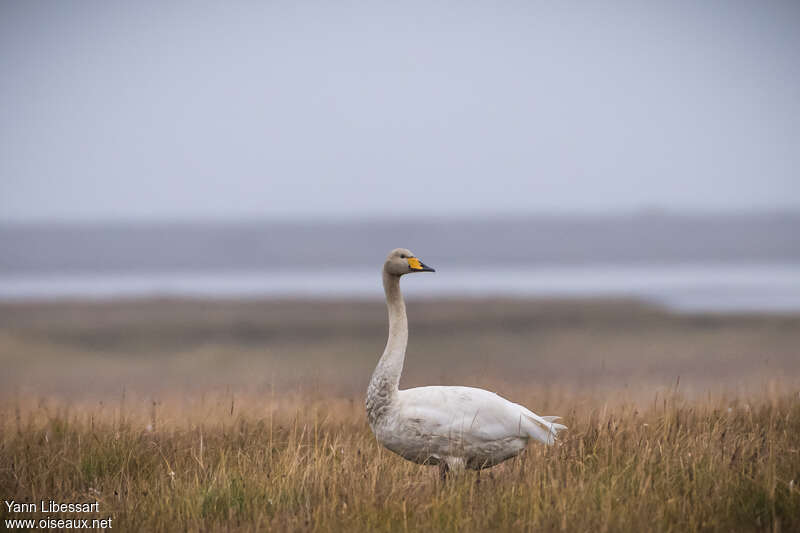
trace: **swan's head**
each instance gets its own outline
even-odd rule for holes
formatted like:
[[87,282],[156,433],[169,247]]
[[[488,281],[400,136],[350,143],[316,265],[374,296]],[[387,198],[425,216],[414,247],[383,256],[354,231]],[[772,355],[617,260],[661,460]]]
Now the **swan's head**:
[[434,272],[435,270],[421,262],[410,250],[402,248],[397,248],[388,254],[383,270],[390,274],[399,276],[415,272]]

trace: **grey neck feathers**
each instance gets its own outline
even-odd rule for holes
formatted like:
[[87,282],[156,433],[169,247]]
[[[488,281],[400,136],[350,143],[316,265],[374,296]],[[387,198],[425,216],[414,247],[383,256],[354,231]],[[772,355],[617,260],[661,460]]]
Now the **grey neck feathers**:
[[396,397],[403,366],[408,337],[408,327],[405,306],[399,284],[400,277],[383,271],[383,282],[388,310],[389,324],[389,334],[385,349],[372,376],[367,392],[366,405],[369,422],[372,426],[388,411]]

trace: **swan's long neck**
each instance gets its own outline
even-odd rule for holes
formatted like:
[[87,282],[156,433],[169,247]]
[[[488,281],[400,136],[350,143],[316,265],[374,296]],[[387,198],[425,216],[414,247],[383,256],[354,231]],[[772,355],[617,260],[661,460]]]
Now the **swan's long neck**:
[[389,319],[389,334],[385,349],[372,376],[367,393],[366,404],[369,423],[373,424],[384,416],[395,400],[398,390],[400,377],[402,372],[408,338],[408,326],[405,306],[399,283],[400,277],[383,271],[383,280]]

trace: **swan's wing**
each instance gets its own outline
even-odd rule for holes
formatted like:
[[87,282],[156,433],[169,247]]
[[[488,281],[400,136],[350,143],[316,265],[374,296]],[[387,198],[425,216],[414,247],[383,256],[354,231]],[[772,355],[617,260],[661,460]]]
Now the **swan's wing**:
[[557,432],[565,427],[533,413],[524,407],[509,401],[494,393],[481,389],[466,387],[422,387],[400,391],[401,414],[404,418],[412,420],[425,432],[432,435],[452,436],[459,434],[467,435],[471,438],[487,441],[503,440],[512,437],[532,437],[546,444],[552,444]]

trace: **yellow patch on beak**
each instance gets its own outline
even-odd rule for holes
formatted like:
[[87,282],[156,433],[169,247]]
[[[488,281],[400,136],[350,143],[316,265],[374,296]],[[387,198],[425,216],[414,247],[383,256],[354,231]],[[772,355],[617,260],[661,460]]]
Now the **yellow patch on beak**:
[[408,257],[408,262],[411,269],[418,270],[422,270],[423,266],[422,268],[420,261],[418,259],[414,257],[410,257],[409,259]]

